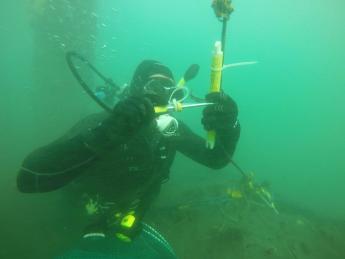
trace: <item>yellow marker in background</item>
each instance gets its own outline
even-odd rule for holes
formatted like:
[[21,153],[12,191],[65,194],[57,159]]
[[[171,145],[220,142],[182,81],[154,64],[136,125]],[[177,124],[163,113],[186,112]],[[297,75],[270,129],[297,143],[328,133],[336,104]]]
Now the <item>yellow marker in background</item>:
[[[211,82],[210,89],[209,93],[216,92],[220,92],[221,82],[222,77],[223,57],[222,45],[220,41],[216,41],[214,48],[214,53],[212,58],[211,69],[211,79],[210,84]],[[216,137],[216,132],[213,130],[207,132],[207,136],[206,147],[210,149],[213,149],[215,145]]]

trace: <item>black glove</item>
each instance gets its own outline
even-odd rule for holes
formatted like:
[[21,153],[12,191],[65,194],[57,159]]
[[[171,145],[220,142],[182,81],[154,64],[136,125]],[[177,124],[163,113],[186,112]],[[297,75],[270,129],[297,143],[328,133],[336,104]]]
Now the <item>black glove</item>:
[[209,131],[210,130],[214,130],[218,132],[225,132],[231,130],[236,127],[238,112],[237,104],[235,102],[231,97],[222,92],[215,92],[207,95],[206,98],[207,101],[215,104],[211,105],[205,108],[203,112],[202,124],[203,124],[205,130]]
[[149,124],[154,121],[154,108],[151,102],[147,98],[127,97],[116,104],[116,105],[111,115],[95,128],[87,132],[83,137],[85,145],[94,152],[100,154],[106,152],[122,143],[126,142],[127,138],[133,136],[144,126]]
[[141,127],[147,125],[153,120],[154,116],[154,108],[152,104],[149,99],[145,98],[133,97],[129,97],[124,99],[117,103],[114,109],[112,114],[108,120],[107,123],[110,128],[110,132],[113,134],[123,136],[131,136],[135,134]]

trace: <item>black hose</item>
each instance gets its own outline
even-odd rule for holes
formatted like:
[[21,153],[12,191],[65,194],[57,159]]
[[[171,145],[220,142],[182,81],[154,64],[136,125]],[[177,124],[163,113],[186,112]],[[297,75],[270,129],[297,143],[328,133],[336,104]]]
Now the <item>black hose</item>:
[[75,52],[71,51],[66,53],[66,60],[71,71],[74,76],[79,83],[90,97],[99,105],[105,110],[110,113],[112,112],[112,108],[108,106],[98,99],[93,92],[90,87],[82,78],[78,72],[73,62],[73,59],[78,59],[84,63],[86,65],[99,77],[106,83],[118,90],[121,88],[117,85],[111,80],[107,78],[96,69],[89,61],[79,54]]
[[241,173],[243,177],[247,178],[247,176],[243,169],[233,160],[231,160],[231,162],[236,169]]
[[222,24],[223,24],[222,27],[222,35],[221,40],[222,44],[223,58],[223,63],[224,65],[225,53],[225,47],[226,41],[227,29],[227,25],[228,19],[224,18]]

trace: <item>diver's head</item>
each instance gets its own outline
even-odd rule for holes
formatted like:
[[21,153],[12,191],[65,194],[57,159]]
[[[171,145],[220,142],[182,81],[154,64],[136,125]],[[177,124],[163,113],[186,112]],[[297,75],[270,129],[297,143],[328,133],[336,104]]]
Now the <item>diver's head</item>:
[[130,87],[130,94],[137,96],[144,96],[150,99],[154,105],[167,105],[173,93],[176,88],[176,84],[172,73],[170,69],[164,65],[157,61],[153,60],[145,60],[140,63],[136,69],[131,82]]

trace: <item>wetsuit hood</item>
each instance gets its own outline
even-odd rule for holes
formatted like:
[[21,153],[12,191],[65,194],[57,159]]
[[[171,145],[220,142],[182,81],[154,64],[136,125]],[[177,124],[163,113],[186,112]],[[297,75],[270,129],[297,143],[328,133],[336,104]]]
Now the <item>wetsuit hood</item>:
[[173,75],[171,71],[168,67],[157,61],[153,60],[143,60],[138,66],[135,71],[130,84],[130,94],[140,96],[145,96],[151,99],[152,102],[159,105],[165,105],[168,101],[172,91],[176,85]]

